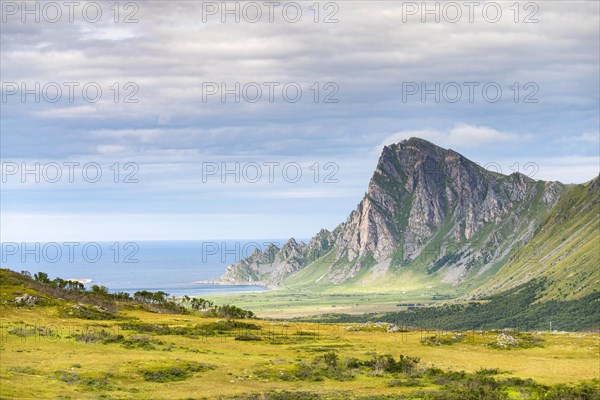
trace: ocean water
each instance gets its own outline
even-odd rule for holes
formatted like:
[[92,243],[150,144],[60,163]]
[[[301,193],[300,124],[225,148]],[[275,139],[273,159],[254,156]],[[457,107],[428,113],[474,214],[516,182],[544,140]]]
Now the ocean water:
[[258,240],[171,241],[113,242],[65,242],[25,243],[5,242],[1,243],[1,267],[19,271],[26,270],[33,274],[41,271],[46,273],[52,278],[85,280],[88,287],[94,284],[106,286],[111,292],[122,291],[132,293],[139,290],[163,291],[176,296],[188,295],[193,296],[265,291],[265,288],[258,286],[224,286],[201,283],[197,281],[218,279],[225,271],[228,266],[251,254],[255,249],[264,250],[271,243],[282,246],[286,240],[279,239],[269,240]]

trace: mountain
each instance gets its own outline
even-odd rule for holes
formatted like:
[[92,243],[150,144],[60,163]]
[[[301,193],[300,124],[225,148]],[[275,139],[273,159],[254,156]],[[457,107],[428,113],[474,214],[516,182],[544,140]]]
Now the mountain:
[[249,257],[229,267],[219,282],[228,284],[259,283],[272,287],[317,291],[388,291],[426,289],[431,291],[481,296],[508,289],[534,278],[550,277],[561,288],[550,292],[587,294],[599,284],[596,266],[600,259],[598,237],[599,190],[598,178],[585,185],[565,185],[558,182],[536,181],[520,173],[505,175],[490,171],[449,149],[444,149],[420,138],[413,138],[384,147],[366,194],[348,218],[331,232],[323,229],[306,244],[291,239],[280,249],[273,245],[263,252],[257,251]]
[[542,300],[554,299],[561,300],[579,299],[598,289],[600,281],[600,176],[585,184],[569,186],[558,203],[544,218],[532,239],[516,252],[510,260],[497,274],[478,289],[477,297],[514,288],[525,282],[544,279],[549,281]]

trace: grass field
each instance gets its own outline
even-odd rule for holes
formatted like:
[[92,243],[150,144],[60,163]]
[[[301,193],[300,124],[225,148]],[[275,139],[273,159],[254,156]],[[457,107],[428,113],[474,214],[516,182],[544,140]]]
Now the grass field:
[[[330,293],[295,292],[291,291],[278,290],[261,293],[247,293],[205,297],[218,303],[231,303],[252,311],[260,317],[285,318],[300,317],[332,313],[358,314],[376,312],[391,312],[405,310],[407,306],[413,304],[428,305],[434,302],[437,295],[427,290],[421,290],[398,292]],[[445,300],[453,295],[445,295]]]
[[[36,279],[7,270],[0,270],[0,399],[254,399],[258,400],[367,399],[475,400],[484,399],[600,400],[599,375],[600,334],[590,332],[566,333],[502,331],[441,332],[416,330],[378,322],[332,324],[249,318],[250,314],[235,308],[217,307],[210,311],[193,311],[158,297],[143,301],[109,294],[104,291],[60,288],[65,282]],[[335,299],[341,307],[357,300],[351,296],[330,295],[317,304],[313,297],[302,298],[302,307],[324,307]],[[265,298],[249,294],[249,303],[265,307],[282,293],[270,291]],[[370,306],[398,300],[388,294],[370,294]],[[214,312],[235,312],[243,317],[209,317]],[[283,299],[290,300],[292,295],[287,293]]]
[[157,314],[138,310],[121,311],[121,319],[113,321],[92,321],[57,317],[55,308],[46,307],[19,308],[2,306],[1,373],[1,398],[25,399],[30,398],[163,398],[167,399],[248,396],[253,393],[300,392],[343,398],[377,395],[396,395],[437,389],[441,386],[428,379],[420,379],[415,387],[394,386],[394,381],[402,382],[399,374],[359,370],[343,380],[327,377],[315,381],[298,378],[298,368],[333,351],[341,362],[352,358],[367,360],[375,354],[405,355],[420,358],[422,367],[436,367],[446,370],[474,372],[482,368],[499,369],[497,379],[510,377],[531,378],[542,384],[572,383],[599,378],[599,335],[590,333],[544,334],[533,335],[543,341],[542,347],[499,349],[488,345],[496,341],[498,332],[468,333],[457,344],[421,344],[421,339],[433,336],[448,337],[450,333],[412,331],[408,332],[386,332],[378,327],[277,322],[279,321],[247,320],[259,328],[244,328],[199,334],[177,332],[176,328],[194,327],[199,324],[214,327],[215,320],[192,315]]

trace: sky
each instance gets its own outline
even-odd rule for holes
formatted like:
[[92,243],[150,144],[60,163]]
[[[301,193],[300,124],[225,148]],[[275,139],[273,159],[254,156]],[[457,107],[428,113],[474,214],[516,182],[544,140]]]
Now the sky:
[[0,239],[4,241],[129,240],[181,240],[310,237],[322,228],[332,229],[347,218],[364,194],[383,146],[416,136],[455,150],[488,169],[508,174],[517,171],[537,179],[584,183],[599,174],[600,13],[598,1],[478,2],[425,3],[392,1],[208,2],[191,1],[83,2],[70,6],[64,2],[1,2],[1,154],[2,162]]

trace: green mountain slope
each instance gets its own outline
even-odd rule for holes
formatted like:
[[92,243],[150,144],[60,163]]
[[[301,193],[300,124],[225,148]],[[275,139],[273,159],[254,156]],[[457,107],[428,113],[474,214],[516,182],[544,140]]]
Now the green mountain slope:
[[381,321],[409,327],[416,326],[429,329],[458,330],[473,330],[507,328],[532,330],[587,331],[597,331],[600,325],[600,291],[596,291],[574,300],[562,300],[552,299],[540,301],[546,291],[552,284],[543,279],[535,279],[514,288],[493,295],[483,300],[451,304],[446,303],[440,306],[419,308],[411,311],[407,311],[357,315],[335,314],[316,317],[309,320],[332,322],[355,322]]
[[477,296],[506,290],[533,279],[545,278],[549,281],[542,300],[554,298],[559,300],[580,298],[600,289],[600,176],[589,183],[570,187],[557,204],[546,216],[531,240],[516,251],[512,258],[488,281],[477,290]]

